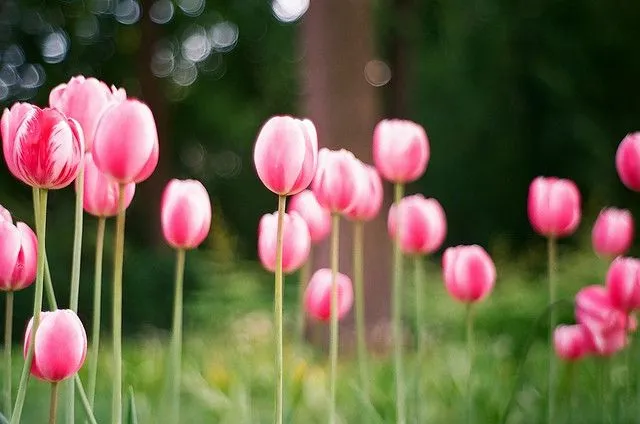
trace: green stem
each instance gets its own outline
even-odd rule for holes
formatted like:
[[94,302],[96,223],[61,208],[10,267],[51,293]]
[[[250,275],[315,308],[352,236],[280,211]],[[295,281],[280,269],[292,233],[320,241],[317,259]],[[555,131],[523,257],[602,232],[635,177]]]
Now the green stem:
[[182,336],[183,296],[183,284],[185,264],[185,249],[177,249],[176,254],[175,295],[174,301],[173,322],[171,349],[172,374],[171,387],[171,413],[169,422],[178,424],[180,412],[181,364]]
[[[70,295],[70,309],[77,313],[79,300],[79,291],[81,260],[83,225],[83,205],[84,183],[84,170],[82,165],[77,178],[74,224],[73,255],[72,260]],[[74,424],[75,420],[75,384],[73,379],[63,382],[66,400],[65,421],[68,424]]]
[[[556,359],[554,350],[553,337],[554,330],[556,326],[557,315],[555,310],[551,309],[549,317],[549,321],[548,356],[549,363],[548,368],[548,423],[551,424],[555,423],[556,369]],[[548,277],[549,305],[556,303],[556,268],[557,264],[556,251],[556,239],[551,235],[548,239]]]
[[25,399],[28,382],[33,356],[35,335],[40,323],[40,313],[42,309],[43,291],[43,284],[46,242],[46,220],[47,198],[47,190],[43,189],[33,188],[37,192],[33,195],[38,197],[38,207],[36,223],[36,232],[38,241],[37,258],[37,274],[35,284],[35,290],[33,312],[33,320],[32,329],[30,335],[29,346],[21,374],[16,400],[10,422],[10,424],[16,424],[20,423],[22,411]]
[[468,372],[466,393],[467,413],[467,418],[466,420],[467,424],[472,424],[473,420],[473,405],[474,401],[473,382],[473,367],[475,358],[474,345],[473,313],[473,305],[468,303],[466,313],[466,335],[468,358],[469,365]]
[[[395,381],[396,393],[396,424],[406,424],[406,418],[403,365],[403,344],[402,321],[402,290],[403,268],[403,257],[399,243],[399,237],[400,231],[397,231],[393,247],[393,267],[394,271],[393,276],[392,301],[392,318],[394,346]],[[404,194],[404,185],[401,183],[396,183],[394,187],[394,201],[397,206],[399,204]],[[402,214],[398,213],[396,219],[396,228],[401,228],[401,222]]]
[[55,424],[57,416],[58,394],[59,382],[52,382],[51,385],[50,403],[49,418],[49,424]]
[[275,366],[276,370],[275,419],[275,424],[282,424],[284,415],[283,400],[284,370],[283,339],[283,271],[282,267],[283,247],[284,221],[286,202],[286,196],[279,195],[278,200],[278,216],[276,244],[275,294],[274,303],[275,325],[275,333],[276,351]]
[[116,220],[115,249],[114,257],[112,319],[113,339],[113,372],[114,372],[112,384],[112,418],[111,422],[114,424],[121,424],[122,420],[122,284],[124,255],[125,221],[126,212],[125,205],[125,193],[124,184],[119,184],[118,209],[118,214]]
[[414,267],[415,298],[416,304],[416,331],[417,335],[416,370],[415,379],[417,383],[416,394],[416,415],[417,423],[423,423],[423,406],[425,402],[425,397],[423,392],[424,380],[425,376],[422,368],[425,351],[425,334],[423,326],[425,321],[424,312],[425,285],[424,280],[424,275],[422,267],[422,258],[418,255],[413,257]]
[[5,385],[4,390],[5,401],[4,404],[4,410],[8,417],[11,415],[12,401],[12,338],[13,314],[13,305],[14,295],[13,291],[7,291],[6,296],[5,323],[4,354]]
[[575,401],[576,399],[573,392],[576,386],[575,381],[575,369],[576,365],[574,361],[572,361],[567,364],[568,370],[567,369],[568,377],[567,375],[568,381],[568,398],[569,396],[568,403],[568,423],[573,423],[573,413],[575,406]]
[[96,246],[95,259],[94,286],[92,331],[92,338],[91,351],[89,359],[88,376],[89,380],[88,385],[88,392],[89,404],[93,410],[95,394],[97,374],[99,351],[101,320],[101,302],[102,280],[103,253],[104,249],[104,239],[106,223],[106,218],[100,217],[97,224]]
[[83,406],[86,416],[90,424],[98,424],[93,414],[93,412],[88,400],[82,383],[77,373],[76,373],[74,377],[75,383],[78,390],[77,392],[80,397],[81,402]]
[[366,399],[368,400],[370,391],[369,387],[370,383],[369,377],[367,351],[365,313],[363,268],[364,266],[363,247],[364,239],[364,222],[360,221],[354,222],[353,249],[353,269],[355,292],[355,313],[357,344],[358,359],[362,390]]
[[50,270],[48,262],[48,258],[45,251],[45,272],[44,281],[46,294],[50,309],[54,310],[58,309],[54,291],[53,286]]
[[302,267],[300,274],[299,299],[298,304],[298,339],[300,346],[304,346],[306,321],[305,319],[306,315],[304,305],[304,300],[305,290],[311,275],[313,252],[311,249],[307,260]]
[[339,266],[339,242],[340,220],[340,215],[333,212],[332,219],[331,246],[330,260],[332,284],[331,289],[330,319],[330,401],[329,424],[337,424],[337,377],[338,355],[339,336],[338,315],[338,290],[337,277]]
[[600,423],[604,424],[608,422],[606,418],[607,405],[606,404],[606,392],[608,384],[607,383],[608,376],[607,371],[607,362],[606,358],[598,358],[598,370],[599,402]]

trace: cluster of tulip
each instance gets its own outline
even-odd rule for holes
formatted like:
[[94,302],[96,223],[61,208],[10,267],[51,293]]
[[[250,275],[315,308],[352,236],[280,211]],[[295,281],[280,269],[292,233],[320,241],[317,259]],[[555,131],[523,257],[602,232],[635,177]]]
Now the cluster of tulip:
[[[43,108],[27,103],[17,103],[4,111],[1,120],[1,131],[4,159],[9,170],[18,180],[33,188],[36,234],[23,222],[14,223],[9,212],[0,206],[0,289],[6,293],[3,412],[11,417],[10,424],[19,424],[25,399],[29,374],[52,384],[50,424],[56,421],[59,383],[66,379],[65,422],[74,423],[74,397],[77,389],[89,422],[96,423],[93,413],[99,348],[103,247],[106,219],[116,216],[112,311],[113,348],[112,423],[122,423],[122,370],[121,339],[125,212],[133,199],[136,185],[150,177],[158,162],[159,146],[154,118],[150,109],[143,103],[127,96],[124,90],[111,87],[96,79],[79,76],[51,90],[48,107]],[[171,422],[178,422],[182,315],[182,284],[186,250],[196,248],[208,235],[211,222],[211,206],[207,191],[198,180],[173,180],[167,184],[161,202],[161,222],[165,240],[177,251],[176,283],[171,350]],[[76,204],[74,241],[69,309],[58,309],[46,256],[46,214],[48,191],[66,188],[75,185]],[[77,315],[83,221],[83,210],[98,218],[97,233],[91,352],[87,355],[87,338],[83,324]],[[35,279],[34,312],[25,332],[24,347],[25,360],[14,404],[11,382],[11,332],[13,315],[13,293],[32,284]],[[86,392],[77,374],[88,355],[90,360],[89,385]],[[45,289],[50,310],[41,313]]]

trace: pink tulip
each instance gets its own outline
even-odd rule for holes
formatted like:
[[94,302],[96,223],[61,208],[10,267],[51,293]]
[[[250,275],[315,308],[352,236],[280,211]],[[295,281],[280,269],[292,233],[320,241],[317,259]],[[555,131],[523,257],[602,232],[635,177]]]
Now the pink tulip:
[[288,208],[289,212],[297,212],[304,220],[308,227],[312,243],[318,243],[327,237],[331,229],[331,216],[330,211],[319,204],[314,194],[311,190],[305,190],[293,196],[289,202]]
[[[86,356],[87,346],[87,339],[84,327],[75,312],[68,310],[58,310],[51,312],[41,312],[40,321],[35,337],[33,359],[31,367],[31,374],[40,379],[51,382],[58,382],[70,377],[77,373],[83,365]],[[33,317],[27,327],[23,351],[26,358],[30,342],[31,331],[33,322]]]
[[395,240],[397,228],[397,215],[399,210],[401,214],[401,229],[399,239],[400,248],[404,254],[430,254],[439,249],[444,241],[447,229],[445,213],[439,202],[431,198],[427,199],[422,195],[418,194],[403,198],[399,204],[401,206],[392,205],[389,211],[387,226],[390,237]]
[[111,103],[126,100],[126,93],[124,89],[118,89],[114,86],[108,87],[105,83],[94,78],[86,78],[81,75],[71,78],[69,82],[58,85],[50,92],[49,101],[50,106],[59,110],[67,116],[76,120],[81,125],[85,138],[85,151],[91,151],[93,140],[97,125],[103,113]]
[[344,213],[352,209],[360,197],[369,192],[370,186],[365,169],[362,164],[351,152],[344,150],[334,151],[322,148],[319,153],[317,172],[312,183],[312,189],[320,204],[331,211],[337,213]]
[[[85,156],[84,168],[83,207],[86,212],[97,217],[109,217],[117,215],[118,209],[119,184],[104,174],[96,167],[92,154],[88,152]],[[135,193],[135,183],[130,183],[125,186],[125,209],[129,207]]]
[[[311,278],[306,288],[304,298],[306,312],[312,317],[321,321],[328,321],[331,316],[332,282],[332,271],[327,268],[323,268],[316,271]],[[353,304],[354,296],[351,279],[346,275],[341,273],[337,273],[336,277],[338,304],[338,319],[340,320],[348,314]]]
[[50,108],[41,109],[36,106],[24,103],[17,103],[10,109],[5,109],[1,119],[4,158],[12,174],[26,184],[36,188],[51,189],[58,189],[66,187],[74,181],[79,172],[84,152],[84,141],[81,127],[75,120],[69,119],[57,110]]
[[628,188],[634,191],[640,191],[640,132],[635,132],[627,135],[621,142],[617,150],[615,159],[617,172],[623,184]]
[[259,178],[268,189],[279,195],[293,195],[300,192],[309,186],[316,171],[318,152],[318,146],[316,129],[312,122],[307,119],[302,120],[286,116],[275,116],[268,120],[260,130],[254,149],[254,162]]
[[193,249],[202,243],[209,233],[211,224],[212,211],[209,196],[204,186],[197,180],[181,180],[173,179],[167,185],[164,191],[161,204],[161,220],[164,237],[171,246],[177,249]]
[[0,205],[0,291],[16,291],[26,288],[34,282],[36,276],[37,260],[37,238],[31,228],[22,222],[17,222],[14,226],[10,213]]
[[481,301],[491,293],[495,284],[496,276],[496,269],[493,261],[487,252],[481,247],[477,245],[463,246],[451,247],[445,250],[443,257],[443,273],[445,286],[450,295],[455,299],[465,303],[471,303]]
[[612,306],[623,311],[632,311],[640,308],[640,260],[635,258],[617,257],[611,264],[607,273],[606,280],[606,286],[608,295]]
[[594,250],[598,255],[608,257],[613,257],[624,254],[631,246],[634,233],[634,224],[631,212],[625,209],[607,208],[601,211],[594,225],[592,232],[592,242]]
[[135,99],[128,99],[118,103],[113,103],[104,111],[103,115],[96,128],[93,144],[93,158],[99,170],[121,184],[127,184],[132,182],[139,183],[149,178],[157,166],[159,153],[158,136],[153,115],[147,105]]
[[345,211],[346,218],[356,221],[369,221],[375,218],[378,214],[381,208],[383,201],[383,188],[381,178],[377,171],[373,166],[362,164],[364,170],[368,181],[369,190],[362,190],[359,196],[349,209]]
[[535,231],[544,236],[551,237],[562,237],[570,235],[576,230],[580,222],[581,216],[580,204],[581,200],[579,190],[573,181],[565,179],[560,179],[553,177],[538,177],[530,184],[528,202],[528,213],[529,219]]
[[429,142],[425,131],[422,126],[407,120],[382,120],[375,126],[373,138],[373,156],[375,165],[380,173],[386,180],[396,183],[403,183],[415,181],[423,175],[426,169],[430,156]]
[[[302,217],[296,212],[286,213],[284,217],[283,238],[283,251],[282,264],[284,273],[292,273],[299,269],[306,261],[309,255],[311,244],[311,238],[307,225]],[[271,214],[265,214],[260,220],[258,232],[258,254],[263,267],[271,272],[275,272],[276,266],[276,251],[277,223],[278,217],[276,212]]]
[[588,330],[581,325],[559,325],[554,332],[554,344],[556,353],[559,358],[568,361],[575,361],[580,359],[592,352],[594,348]]

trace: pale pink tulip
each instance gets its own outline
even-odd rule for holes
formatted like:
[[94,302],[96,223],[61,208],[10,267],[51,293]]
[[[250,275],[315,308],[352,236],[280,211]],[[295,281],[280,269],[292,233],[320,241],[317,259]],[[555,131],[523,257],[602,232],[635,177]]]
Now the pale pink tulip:
[[345,216],[354,221],[369,221],[375,218],[378,214],[381,208],[383,201],[383,188],[380,176],[374,167],[366,164],[362,164],[369,186],[368,190],[362,190],[356,201],[352,204],[350,208],[345,211]]
[[598,255],[606,257],[613,257],[624,254],[631,246],[634,234],[634,224],[633,217],[628,209],[605,208],[601,211],[594,225],[592,232],[592,243],[594,250]]
[[[283,225],[283,251],[282,264],[284,273],[291,273],[296,271],[305,263],[309,255],[311,244],[311,238],[307,225],[302,217],[297,212],[285,213]],[[260,221],[258,231],[258,252],[259,258],[264,268],[275,273],[276,263],[277,221],[278,219],[277,213],[271,214],[265,214]]]
[[48,108],[41,109],[36,106],[24,103],[15,105],[10,109],[5,109],[1,121],[4,158],[12,174],[26,184],[36,188],[49,189],[59,189],[70,185],[75,179],[79,172],[84,153],[84,139],[81,127],[75,120],[69,119],[56,109]]
[[194,180],[181,180],[173,179],[167,185],[164,191],[161,204],[161,219],[163,234],[168,244],[177,249],[193,249],[202,243],[209,233],[211,224],[212,213],[209,195],[201,182]]
[[392,205],[389,211],[387,226],[390,237],[395,240],[397,228],[397,217],[400,212],[401,231],[399,237],[400,248],[404,254],[430,254],[439,249],[444,241],[447,229],[445,212],[439,202],[432,198],[426,199],[421,193],[403,198],[398,206]]
[[611,264],[607,273],[606,280],[606,286],[611,305],[616,308],[625,311],[632,311],[640,308],[640,260],[635,258],[617,257]]
[[423,127],[411,120],[382,120],[375,126],[373,138],[373,157],[375,165],[383,178],[394,183],[405,183],[415,181],[424,174],[430,157],[430,147],[426,133]]
[[[38,328],[35,335],[33,361],[31,367],[31,374],[40,379],[51,382],[59,382],[76,374],[82,366],[86,357],[87,345],[86,333],[82,323],[74,311],[68,310],[58,310],[51,312],[41,312]],[[29,322],[25,335],[24,354],[26,358],[29,347],[33,318]]]
[[618,147],[615,160],[617,172],[623,184],[628,188],[634,191],[640,191],[640,132],[635,132],[627,135],[621,142]]
[[470,303],[481,301],[489,295],[494,288],[496,277],[496,269],[493,261],[487,252],[481,247],[477,245],[463,246],[451,247],[445,250],[443,257],[443,275],[446,289],[453,298],[461,302]]
[[[118,209],[119,184],[103,173],[97,168],[93,160],[93,155],[89,152],[85,154],[84,170],[83,201],[83,207],[86,212],[97,217],[111,217],[117,215]],[[129,207],[135,193],[135,183],[130,183],[125,186],[125,209]]]
[[311,190],[305,190],[291,197],[288,206],[289,212],[297,212],[305,221],[308,227],[310,234],[312,243],[317,243],[325,239],[331,231],[331,216],[330,211],[319,204],[314,194]]
[[36,236],[29,226],[22,222],[18,222],[14,225],[10,213],[0,205],[0,291],[16,291],[26,288],[34,282],[36,276],[37,260],[37,240]]
[[528,200],[528,214],[531,224],[536,232],[547,237],[562,237],[571,235],[578,227],[581,217],[581,199],[579,191],[574,181],[552,177],[538,177],[530,184]]
[[575,361],[584,357],[593,351],[594,347],[592,343],[590,335],[587,329],[583,325],[561,325],[556,328],[554,332],[554,345],[557,356],[562,359],[568,361]]
[[362,164],[351,152],[344,150],[334,151],[322,148],[319,153],[317,172],[313,180],[311,187],[319,203],[326,208],[335,213],[344,213],[352,208],[363,194],[369,192],[370,186],[367,174]]
[[[304,298],[307,314],[316,319],[322,321],[328,321],[331,316],[332,282],[332,271],[327,268],[323,268],[316,271],[311,278],[306,288]],[[338,320],[344,318],[349,312],[353,304],[354,297],[352,283],[349,277],[341,273],[337,273],[336,278],[338,303],[337,307],[338,313]]]
[[70,78],[69,83],[64,83],[57,86],[50,92],[49,99],[50,106],[59,110],[68,117],[76,120],[81,125],[85,138],[85,151],[91,151],[94,135],[99,121],[103,113],[111,103],[126,100],[126,93],[124,89],[118,89],[114,86],[108,87],[105,83],[94,78],[86,78],[81,75]]
[[307,119],[302,120],[287,116],[275,116],[268,120],[261,129],[257,138],[254,149],[254,161],[258,176],[264,185],[275,194],[282,195],[293,195],[300,192],[309,186],[316,172],[318,153],[318,146],[316,129],[312,122]]
[[158,136],[155,121],[152,113],[147,105],[135,99],[128,99],[118,103],[112,103],[104,112],[96,128],[93,144],[93,159],[99,170],[121,184],[139,183],[149,178],[157,166],[159,153]]

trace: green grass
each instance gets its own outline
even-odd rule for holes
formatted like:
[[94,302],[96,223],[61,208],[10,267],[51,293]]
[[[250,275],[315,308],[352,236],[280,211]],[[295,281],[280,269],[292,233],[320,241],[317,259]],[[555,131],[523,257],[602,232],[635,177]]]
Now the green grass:
[[[181,423],[259,424],[273,422],[273,362],[271,306],[267,301],[247,307],[244,299],[253,300],[270,287],[272,278],[251,266],[225,272],[225,283],[196,294],[190,304],[184,350]],[[544,267],[532,264],[544,263],[543,255],[518,262],[497,262],[499,276],[496,289],[490,298],[477,308],[476,317],[475,424],[497,424],[513,391],[515,398],[507,423],[545,423],[546,392],[546,325],[533,326],[546,307],[546,287]],[[428,346],[421,376],[414,374],[415,358],[408,354],[407,361],[409,417],[413,416],[415,404],[422,403],[429,423],[464,423],[464,393],[467,364],[464,337],[464,308],[446,296],[436,265],[430,265],[428,272],[427,322]],[[639,416],[638,367],[627,370],[623,354],[606,361],[605,397],[602,401],[597,371],[601,361],[592,358],[577,364],[572,384],[568,378],[568,366],[561,365],[557,423],[602,424],[601,406],[608,411],[604,423],[636,423]],[[308,346],[303,347],[292,345],[295,311],[295,278],[290,278],[287,287],[288,324],[286,356],[286,410],[289,423],[315,424],[327,422],[328,374],[326,353]],[[136,339],[127,339],[125,346],[125,383],[134,386],[140,423],[164,423],[163,391],[166,384],[167,334],[151,332]],[[357,365],[349,354],[342,356],[339,373],[338,410],[344,424],[394,423],[393,370],[387,357],[378,354],[372,358],[373,391],[370,403],[363,398],[358,388]],[[559,285],[561,296],[570,300],[581,286],[603,282],[606,266],[587,251],[561,256]],[[46,422],[48,410],[48,385],[31,379],[22,422],[30,424]],[[110,353],[106,334],[100,361],[96,416],[99,423],[107,423],[110,409]],[[412,276],[408,273],[406,311],[409,354],[413,348]],[[573,323],[573,308],[569,305],[559,310],[559,320]],[[527,352],[530,338],[533,343],[523,367],[522,382],[516,385],[517,370]],[[417,384],[423,384],[424,399],[415,399]],[[16,357],[14,374],[16,385],[21,361]],[[638,364],[639,350],[634,349],[631,364]],[[626,375],[631,378],[630,396],[626,392]],[[78,402],[76,415],[81,423],[82,411]],[[351,337],[350,329],[343,329],[346,338]],[[80,377],[86,382],[85,368]]]

